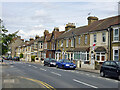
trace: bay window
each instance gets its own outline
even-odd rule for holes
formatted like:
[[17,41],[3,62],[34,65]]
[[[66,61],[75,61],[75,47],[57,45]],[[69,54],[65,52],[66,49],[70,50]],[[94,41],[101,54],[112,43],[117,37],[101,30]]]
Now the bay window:
[[96,55],[96,60],[99,61],[105,61],[106,60],[105,53],[99,52],[97,52]]
[[119,59],[119,50],[113,50],[113,59],[116,61],[120,60]]
[[119,41],[119,29],[115,29],[114,31],[113,29],[113,40],[115,41]]

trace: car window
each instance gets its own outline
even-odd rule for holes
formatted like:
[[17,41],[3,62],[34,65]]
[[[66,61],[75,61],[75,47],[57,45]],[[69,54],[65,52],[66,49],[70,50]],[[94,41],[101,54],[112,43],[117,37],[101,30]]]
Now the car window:
[[110,66],[110,62],[105,62],[104,65],[109,66]]
[[71,63],[71,61],[66,59],[63,61],[66,63]]
[[111,62],[111,66],[116,66],[116,63],[115,62]]
[[57,61],[61,63],[63,61],[61,60]]
[[46,58],[45,61],[49,61],[49,58]]

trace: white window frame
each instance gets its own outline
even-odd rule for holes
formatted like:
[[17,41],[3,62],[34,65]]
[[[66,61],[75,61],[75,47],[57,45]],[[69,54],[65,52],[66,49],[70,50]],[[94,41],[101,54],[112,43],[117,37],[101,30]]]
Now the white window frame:
[[113,49],[113,59],[115,62],[115,57],[114,59],[115,55],[114,51],[117,50],[118,50],[118,61],[119,59],[119,49]]
[[85,44],[87,44],[87,35],[85,35]]
[[[102,62],[106,61],[106,56],[105,52],[96,52],[96,59],[95,60],[99,62]],[[100,59],[101,60],[97,60],[98,53],[99,53]],[[102,56],[105,56],[105,60],[103,61],[102,60]],[[104,55],[101,54],[104,53]]]
[[63,47],[63,40],[61,40],[61,47]]
[[66,41],[66,47],[68,47],[69,40],[67,38]]
[[[106,32],[103,32],[102,35],[102,42],[106,42]],[[103,41],[103,38],[105,38],[105,41]]]
[[[113,31],[113,41],[119,41],[119,32],[119,28],[118,28],[114,28]],[[115,30],[117,29],[118,31],[118,35],[116,36],[115,35]],[[116,37],[118,37],[118,40],[115,40],[115,36]]]

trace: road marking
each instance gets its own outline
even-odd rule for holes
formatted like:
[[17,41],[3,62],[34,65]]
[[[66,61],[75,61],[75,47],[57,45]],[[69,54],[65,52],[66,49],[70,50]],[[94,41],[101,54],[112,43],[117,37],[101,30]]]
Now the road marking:
[[81,73],[79,74],[83,74],[85,73]]
[[32,67],[36,68],[38,67],[34,66]]
[[30,64],[29,66],[31,66]]
[[11,66],[9,67],[13,67],[15,66]]
[[4,83],[15,83],[15,80],[13,79],[6,79],[5,78]]
[[57,90],[55,88],[48,84],[42,81],[37,80],[29,78],[23,77],[19,77],[21,78],[29,80],[34,82],[39,83],[44,86],[44,87],[49,89],[50,90]]
[[89,74],[85,74],[88,75],[89,77]]
[[51,72],[51,73],[56,75],[60,76],[62,75],[54,72]]
[[93,88],[98,88],[98,87],[88,84],[84,82],[79,81],[75,79],[72,80],[78,83],[80,83]]
[[39,69],[45,71],[47,71],[45,69],[41,68]]
[[97,77],[93,75],[92,75],[92,77]]
[[80,73],[76,71],[75,73]]

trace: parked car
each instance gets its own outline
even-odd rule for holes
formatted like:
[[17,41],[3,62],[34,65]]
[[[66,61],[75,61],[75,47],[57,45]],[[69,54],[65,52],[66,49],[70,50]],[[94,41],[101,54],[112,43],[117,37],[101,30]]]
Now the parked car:
[[5,59],[9,60],[12,60],[12,56],[9,56]]
[[62,59],[56,62],[56,67],[58,68],[71,69],[75,69],[76,67],[76,65],[74,63],[67,59]]
[[44,67],[45,65],[50,66],[56,66],[56,60],[52,58],[45,58],[44,61]]
[[120,79],[120,61],[105,61],[102,65],[100,71],[100,76],[105,77],[107,75],[108,76],[117,77],[119,81]]
[[11,60],[20,61],[20,58],[19,57],[15,57]]

